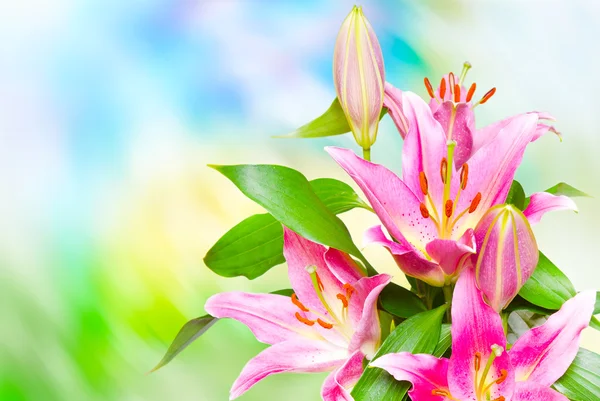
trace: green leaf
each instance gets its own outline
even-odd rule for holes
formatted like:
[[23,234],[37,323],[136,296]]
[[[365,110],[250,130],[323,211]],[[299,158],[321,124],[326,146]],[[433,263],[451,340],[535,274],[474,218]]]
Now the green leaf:
[[525,208],[526,197],[525,192],[522,186],[518,181],[514,180],[510,188],[507,198],[505,202],[507,204],[511,204],[515,206],[520,210],[524,210]]
[[600,314],[600,292],[597,292],[596,301],[594,311],[594,315],[599,314]]
[[[344,134],[351,131],[350,125],[348,123],[346,117],[337,97],[336,97],[328,109],[320,116],[290,133],[285,135],[275,136],[277,138],[314,138],[332,136]],[[386,114],[387,109],[383,108],[380,114],[380,119]]]
[[352,240],[346,227],[341,220],[334,215],[316,195],[307,179],[299,172],[288,167],[273,165],[234,165],[230,166],[211,166],[231,180],[245,195],[263,207],[275,217],[280,222],[303,237],[318,243],[335,248],[358,257],[362,258],[362,255]]
[[372,211],[369,205],[367,205],[349,185],[339,180],[328,178],[321,178],[310,181],[310,184],[314,192],[317,196],[333,214],[340,214],[355,208],[361,208]]
[[547,315],[554,314],[555,310],[548,309],[535,305],[521,297],[522,296],[517,295],[509,305],[505,308],[504,312],[509,313],[516,311],[527,311],[543,315]]
[[565,301],[573,297],[576,293],[574,286],[566,276],[540,251],[538,265],[530,278],[520,290],[519,295],[531,303],[546,309],[558,310]]
[[218,319],[209,315],[205,315],[205,316],[190,320],[182,327],[178,333],[162,359],[150,372],[154,372],[167,364],[176,356],[195,340],[209,329]]
[[557,390],[573,401],[595,401],[600,400],[600,355],[585,349],[580,349],[574,361],[567,371],[554,385]]
[[[231,277],[244,276],[251,280],[260,276],[273,267],[284,262],[283,250],[283,230],[281,224],[270,214],[256,214],[242,221],[224,234],[208,252],[204,259],[204,263],[214,272],[224,277]],[[336,214],[342,213],[358,207],[370,210],[369,206],[363,202],[353,189],[346,183],[333,179],[323,178],[310,181],[312,189],[330,211]]]
[[584,192],[579,190],[568,184],[561,182],[550,188],[545,191],[546,192],[555,195],[564,195],[570,197],[592,197]]
[[[396,327],[384,342],[374,357],[376,359],[384,354],[400,352],[423,353],[433,353],[439,341],[443,317],[447,307],[445,305],[439,308],[414,315]],[[396,400],[402,400],[410,387],[409,383],[396,381],[393,377],[383,370],[376,368],[367,368],[352,391],[352,395],[356,401],[377,400],[391,401]]]
[[291,289],[282,289],[280,290],[279,290],[271,292],[271,294],[280,295],[291,297],[291,295],[295,292]]
[[230,229],[208,252],[204,259],[204,263],[214,272],[224,277],[231,277],[244,276],[251,280],[260,276],[273,267],[285,261],[282,251],[283,245],[283,227],[271,214],[258,214],[249,217]]
[[290,133],[286,135],[278,136],[278,138],[313,138],[331,136],[343,134],[350,132],[351,129],[347,121],[345,114],[337,97],[336,97],[329,108],[320,116]]
[[451,346],[452,341],[451,332],[451,324],[443,324],[441,328],[440,337],[437,345],[435,349],[432,354],[437,357],[442,357]]
[[590,327],[595,329],[596,330],[600,331],[600,321],[594,316],[592,316],[590,323]]
[[380,294],[379,301],[383,309],[393,315],[403,318],[408,318],[418,313],[426,311],[427,308],[418,296],[412,292],[394,283],[389,283]]

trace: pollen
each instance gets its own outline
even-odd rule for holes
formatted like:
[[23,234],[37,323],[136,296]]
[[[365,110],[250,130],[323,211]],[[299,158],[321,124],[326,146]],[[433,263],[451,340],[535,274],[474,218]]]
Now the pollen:
[[457,84],[455,84],[454,87],[454,101],[455,103],[459,103],[460,101],[461,93],[460,86]]
[[495,94],[496,90],[495,86],[494,88],[493,88],[487,92],[479,102],[480,104],[484,104],[486,102]]
[[433,89],[431,83],[427,77],[424,78],[424,83],[429,95],[432,97],[430,98],[435,98],[434,90]]
[[315,274],[318,285],[320,290],[323,291],[324,291],[324,286],[318,274],[318,272],[317,274],[315,270]]
[[309,309],[304,306],[298,299],[295,293],[293,293],[291,297],[291,299],[292,303],[298,307],[301,311],[305,312],[309,312]]
[[470,102],[473,96],[476,89],[476,83],[472,83],[472,84],[469,89],[468,94],[467,92],[466,102]]
[[449,199],[449,200],[446,201],[445,206],[445,214],[448,218],[452,216],[453,210],[453,201]]
[[465,190],[468,181],[469,167],[467,163],[464,163],[462,167],[460,176],[461,188],[463,190]]
[[351,297],[355,290],[355,289],[351,284],[347,283],[343,285],[343,289],[346,291],[346,297],[349,301]]
[[423,195],[427,195],[428,193],[428,181],[424,172],[422,170],[419,175],[420,187],[423,194]]
[[477,373],[480,369],[481,363],[481,358],[482,356],[480,352],[476,352],[475,355],[475,359],[474,364],[475,370]]
[[322,327],[328,330],[333,328],[333,324],[331,324],[322,320],[319,318],[318,320],[317,318],[317,323]]
[[348,301],[346,297],[342,294],[337,294],[336,297],[338,299],[342,302],[344,308],[347,308],[348,306]]
[[432,390],[431,394],[435,396],[438,396],[450,398],[451,396],[449,392],[450,391],[438,389],[433,389],[435,390]]
[[445,158],[443,158],[440,165],[440,171],[441,179],[444,184],[446,183],[447,168],[448,166],[447,159]]
[[482,196],[480,192],[478,192],[473,199],[469,208],[469,213],[473,213],[477,208],[481,200]]
[[440,80],[440,84],[439,93],[442,100],[443,100],[446,93],[446,81],[442,76],[441,82]]
[[497,398],[491,401],[505,401],[505,397],[503,396],[501,396]]
[[507,370],[503,369],[501,369],[501,374],[499,378],[497,379],[495,383],[498,384],[499,384],[503,383],[506,379],[508,375],[508,374]]
[[315,322],[302,316],[301,316],[299,312],[296,312],[295,315],[296,319],[302,323],[308,326],[312,326],[316,323]]
[[421,203],[420,206],[420,210],[422,217],[426,219],[427,218],[431,215],[430,214],[425,204],[423,203]]
[[448,77],[449,85],[451,94],[452,92],[452,91],[455,87],[455,77],[453,73],[451,72],[450,72]]

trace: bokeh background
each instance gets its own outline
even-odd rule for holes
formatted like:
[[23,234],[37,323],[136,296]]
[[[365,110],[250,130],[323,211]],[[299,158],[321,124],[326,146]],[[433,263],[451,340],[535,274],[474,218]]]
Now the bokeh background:
[[[331,75],[332,50],[339,25],[352,6],[352,1],[280,0],[104,0],[26,0],[0,3],[0,218],[0,401],[117,400],[227,400],[229,387],[246,361],[264,348],[243,325],[223,320],[167,367],[151,375],[144,375],[159,360],[183,322],[203,314],[203,303],[213,293],[225,290],[270,291],[288,287],[283,265],[255,281],[218,278],[202,264],[203,255],[226,230],[260,208],[244,198],[227,180],[205,165],[209,163],[280,163],[300,169],[310,178],[329,176],[347,179],[321,149],[328,144],[355,147],[350,135],[311,141],[270,139],[272,135],[285,133],[322,113],[334,97]],[[549,135],[531,146],[517,175],[530,193],[565,180],[597,197],[578,200],[581,212],[549,214],[535,229],[541,247],[570,277],[578,289],[600,288],[598,228],[600,221],[600,145],[598,103],[600,99],[600,58],[596,50],[600,29],[600,4],[596,1],[379,1],[361,2],[383,45],[387,79],[399,87],[425,95],[421,79],[426,75],[435,80],[468,59],[474,66],[466,81],[476,80],[480,89],[499,87],[495,98],[478,109],[478,126],[522,111],[543,110],[554,114],[565,141]],[[245,400],[315,400],[324,375],[281,375],[267,379],[241,398]],[[401,142],[389,119],[384,119],[372,158],[399,171]],[[357,240],[361,230],[375,222],[368,212],[353,211],[344,216]],[[366,250],[380,270],[396,273],[390,258],[377,250]],[[600,352],[600,336],[588,330],[583,343]]]

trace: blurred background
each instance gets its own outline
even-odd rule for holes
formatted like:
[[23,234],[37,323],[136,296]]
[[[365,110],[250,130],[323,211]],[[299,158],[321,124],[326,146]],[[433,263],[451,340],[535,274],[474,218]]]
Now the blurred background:
[[[232,226],[260,208],[242,196],[225,178],[205,166],[209,163],[280,163],[300,169],[310,178],[329,176],[348,180],[321,149],[329,143],[356,148],[350,135],[311,141],[270,139],[272,135],[287,133],[323,112],[334,97],[330,64],[337,30],[354,2],[302,0],[137,0],[133,1],[27,0],[0,3],[0,185],[4,188],[0,208],[0,401],[128,400],[227,400],[229,388],[245,362],[264,348],[241,323],[222,321],[165,368],[151,375],[144,374],[156,364],[181,326],[188,320],[204,314],[203,303],[213,293],[226,290],[270,291],[288,287],[283,265],[254,281],[219,278],[203,265],[202,258],[215,241]],[[531,146],[517,176],[530,194],[564,180],[597,197],[578,199],[580,214],[563,212],[546,216],[535,229],[541,249],[567,273],[578,289],[600,288],[598,232],[600,203],[598,111],[600,58],[596,50],[600,30],[600,4],[596,1],[361,1],[380,39],[389,82],[425,96],[424,75],[435,81],[449,70],[459,71],[465,59],[474,64],[466,82],[476,81],[481,94],[494,85],[499,90],[492,100],[477,110],[478,126],[530,109],[552,112],[565,141],[549,135]],[[281,375],[268,378],[242,397],[243,401],[316,399],[324,375]],[[382,124],[372,158],[399,171],[401,140],[387,117]],[[353,211],[343,216],[357,239],[375,221],[367,211]],[[380,270],[397,273],[391,259],[381,251],[369,248],[366,252]],[[600,352],[600,335],[586,331],[583,345]]]

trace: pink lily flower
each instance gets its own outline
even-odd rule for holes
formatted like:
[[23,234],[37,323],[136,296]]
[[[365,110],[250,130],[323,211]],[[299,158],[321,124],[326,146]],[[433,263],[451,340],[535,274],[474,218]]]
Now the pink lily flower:
[[[540,113],[529,113],[516,116],[479,130],[475,136],[483,138],[474,142],[470,131],[466,129],[470,107],[470,102],[446,100],[435,113],[427,103],[411,92],[403,92],[394,104],[387,103],[390,114],[406,128],[402,157],[402,180],[385,167],[361,159],[349,150],[333,147],[325,148],[336,161],[359,185],[392,238],[388,238],[380,227],[374,227],[365,234],[365,243],[383,245],[390,251],[400,268],[408,275],[422,280],[434,286],[441,286],[454,282],[468,256],[477,253],[473,230],[486,212],[494,206],[505,202],[517,168],[521,161],[527,145],[549,129],[540,127]],[[523,212],[531,223],[538,222],[543,214],[551,210],[569,209],[576,210],[574,202],[569,197],[546,194],[533,194],[528,208]],[[388,98],[399,91],[387,84],[385,93]],[[450,109],[449,121],[444,120],[441,107]]]
[[284,234],[284,254],[288,265],[289,277],[294,293],[291,298],[273,294],[254,294],[239,292],[231,292],[214,295],[207,301],[205,308],[208,313],[219,318],[232,318],[243,323],[251,330],[258,340],[271,346],[247,363],[231,389],[230,400],[239,397],[259,381],[272,374],[284,372],[314,372],[333,371],[326,380],[322,390],[323,400],[330,401],[351,401],[350,390],[362,373],[362,360],[373,356],[380,345],[381,335],[376,304],[379,294],[390,281],[390,276],[383,274],[364,278],[359,268],[350,256],[335,249],[329,249],[305,239],[286,228]]
[[566,397],[549,387],[563,375],[573,361],[578,351],[581,331],[588,325],[593,312],[595,293],[591,291],[582,292],[569,301],[544,324],[527,332],[506,352],[507,343],[500,316],[483,301],[481,292],[476,288],[473,270],[468,268],[458,280],[452,304],[452,355],[449,359],[423,354],[414,355],[409,353],[387,354],[374,361],[370,365],[385,369],[397,379],[411,382],[413,386],[409,394],[413,401],[569,401]]

